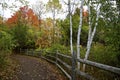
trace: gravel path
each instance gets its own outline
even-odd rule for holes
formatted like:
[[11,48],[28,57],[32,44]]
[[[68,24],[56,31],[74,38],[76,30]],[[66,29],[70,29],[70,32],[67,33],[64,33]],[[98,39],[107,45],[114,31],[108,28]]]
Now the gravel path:
[[61,74],[57,69],[56,67],[42,59],[28,56],[19,55],[15,55],[14,57],[16,61],[17,60],[20,66],[19,65],[19,70],[18,68],[16,74],[17,76],[17,80],[66,80],[64,76],[62,75]]

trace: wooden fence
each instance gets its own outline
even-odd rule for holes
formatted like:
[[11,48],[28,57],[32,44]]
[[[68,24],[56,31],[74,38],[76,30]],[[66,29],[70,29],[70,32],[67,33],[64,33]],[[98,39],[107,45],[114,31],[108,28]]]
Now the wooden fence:
[[[36,53],[40,54],[37,56],[42,56],[40,57],[52,63],[56,64],[56,65],[69,79],[70,80],[76,80],[76,75],[80,75],[80,76],[84,77],[89,80],[97,80],[97,79],[90,75],[77,69],[76,67],[76,63],[78,62],[91,66],[101,69],[107,71],[114,73],[115,73],[115,74],[120,76],[120,68],[115,67],[99,63],[94,62],[92,61],[81,59],[77,59],[76,54],[77,53],[73,53],[73,55],[71,56],[66,55],[62,54],[60,54],[57,50],[57,52],[53,54],[56,56],[50,55],[52,53],[46,52],[47,55],[43,56],[40,55],[42,55],[42,51],[27,50],[25,50],[27,55],[35,56],[33,55]],[[60,56],[64,58],[65,58],[69,59],[72,64],[72,65],[67,64],[67,63],[59,58]],[[68,70],[66,71],[63,67],[67,68]],[[69,69],[70,73],[68,73],[68,71]],[[22,50],[21,51],[22,53]]]

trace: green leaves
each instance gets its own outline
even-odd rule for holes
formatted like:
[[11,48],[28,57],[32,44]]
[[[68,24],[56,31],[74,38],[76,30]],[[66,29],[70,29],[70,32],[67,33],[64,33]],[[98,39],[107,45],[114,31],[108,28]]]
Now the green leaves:
[[[12,35],[13,35],[15,41],[16,41],[16,46],[21,48],[26,46],[26,42],[27,42],[27,34],[28,34],[27,29],[28,29],[27,26],[24,26],[23,24],[19,23],[18,25],[16,25],[17,26],[12,29]],[[20,24],[20,25],[19,25]]]
[[7,51],[11,50],[13,46],[13,44],[12,37],[13,39],[12,35],[11,35],[8,33],[4,31],[0,31],[0,52],[2,50]]
[[62,6],[61,5],[59,1],[60,0],[51,0],[53,1],[49,1],[46,6],[47,8],[47,10],[51,10],[52,9],[57,10],[61,9]]

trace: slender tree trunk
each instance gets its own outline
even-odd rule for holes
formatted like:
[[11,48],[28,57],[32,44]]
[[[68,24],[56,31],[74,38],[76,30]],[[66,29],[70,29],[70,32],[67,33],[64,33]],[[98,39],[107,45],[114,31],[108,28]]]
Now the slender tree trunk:
[[71,54],[73,54],[73,50],[72,39],[72,18],[71,5],[71,1],[69,0],[68,3],[69,13],[70,25],[70,44]]
[[[80,20],[78,29],[77,42],[77,58],[80,59],[80,37],[82,25],[83,15],[83,6],[84,0],[81,1],[80,12]],[[78,64],[78,69],[80,69],[80,62],[76,63]]]
[[[88,38],[87,45],[87,49],[86,54],[88,54],[90,50],[90,41],[92,29],[91,24],[91,18],[90,14],[91,16],[90,5],[89,3],[88,8],[89,20],[89,27]],[[83,72],[85,69],[85,64],[83,64]]]
[[3,15],[2,20],[2,25],[4,22],[4,11],[5,7],[4,3],[5,5],[5,0],[3,0],[2,7],[3,12],[2,17]]
[[[96,28],[98,24],[98,22],[100,10],[101,5],[100,5],[98,10],[97,11],[96,21],[95,26],[92,33],[91,32],[92,30],[91,25],[91,21],[90,16],[89,14],[89,21],[90,21],[89,24],[89,32],[88,36],[87,49],[84,60],[87,60],[90,53],[91,46],[94,36],[96,32]],[[83,71],[85,71],[85,66],[87,65],[83,64]],[[90,7],[89,5],[89,9],[90,10]],[[90,12],[90,11],[89,12],[90,15]]]
[[118,12],[119,12],[119,17],[118,15],[119,18],[119,22],[120,20],[120,0],[116,0]]
[[[55,10],[53,10],[53,45],[55,41]],[[54,7],[55,7],[55,6],[54,5]]]
[[41,25],[40,27],[41,23],[41,13],[39,12],[38,18],[39,22],[39,27],[41,32]]

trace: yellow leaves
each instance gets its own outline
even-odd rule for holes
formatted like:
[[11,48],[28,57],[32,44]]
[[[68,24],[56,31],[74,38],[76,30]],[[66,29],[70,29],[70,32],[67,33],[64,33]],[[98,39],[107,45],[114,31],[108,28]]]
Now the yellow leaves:
[[47,19],[46,20],[41,22],[42,23],[40,27],[41,28],[40,32],[41,30],[41,35],[39,37],[36,42],[36,45],[41,48],[45,48],[50,46],[52,41],[53,31],[52,19],[49,18]]
[[36,42],[36,46],[39,46],[41,48],[45,48],[50,46],[50,40],[48,36],[47,37],[48,33],[46,31],[46,35],[45,33],[43,34],[42,35],[42,36],[38,38]]

